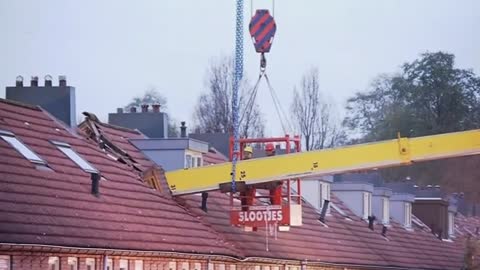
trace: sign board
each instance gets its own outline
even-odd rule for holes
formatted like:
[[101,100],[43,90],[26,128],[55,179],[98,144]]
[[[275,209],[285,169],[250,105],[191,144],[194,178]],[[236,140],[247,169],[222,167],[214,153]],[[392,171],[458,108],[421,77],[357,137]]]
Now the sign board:
[[265,227],[269,224],[285,225],[289,225],[290,217],[290,210],[288,205],[282,205],[284,206],[276,205],[270,205],[268,206],[250,206],[249,210],[243,211],[239,208],[232,209],[230,214],[231,224],[234,225],[238,225],[256,227]]

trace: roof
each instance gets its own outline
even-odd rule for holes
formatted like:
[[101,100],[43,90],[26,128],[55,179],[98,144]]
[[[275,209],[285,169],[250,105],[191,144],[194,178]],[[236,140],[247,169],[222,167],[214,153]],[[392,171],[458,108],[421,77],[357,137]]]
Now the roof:
[[209,165],[221,163],[229,161],[228,160],[228,158],[216,149],[214,147],[210,147],[208,153],[204,153],[203,155],[203,159],[204,165]]
[[[69,130],[40,108],[20,104],[0,99],[0,129],[14,133],[20,140],[46,161],[51,170],[40,170],[1,138],[0,141],[0,242],[6,243],[35,244],[80,247],[195,253],[240,256],[241,252],[235,249],[218,233],[202,223],[194,216],[170,198],[148,187],[131,168],[111,158],[91,140]],[[85,172],[55,147],[50,140],[68,143],[80,155],[92,165],[99,170],[103,178],[100,182],[100,197],[91,194],[91,185],[90,174]],[[134,150],[122,136],[127,131],[108,126],[101,126],[112,140],[129,150],[134,158],[144,167],[148,167],[149,161],[143,158],[139,152]]]
[[229,148],[229,141],[230,135],[226,133],[191,133],[188,137],[192,138],[209,143],[210,146],[215,148],[216,149],[225,156],[229,156],[230,151]]
[[[345,206],[342,201],[332,195],[332,202],[341,209],[342,213],[332,209],[330,215],[326,217],[326,226],[318,220],[319,212],[305,201],[303,205],[303,227],[292,227],[289,232],[278,232],[276,236],[261,229],[255,232],[245,232],[241,229],[230,225],[229,212],[230,208],[228,196],[217,191],[209,192],[206,212],[200,209],[201,201],[201,196],[195,195],[189,195],[174,198],[181,204],[225,238],[227,242],[231,243],[247,257],[259,257],[283,259],[306,260],[313,262],[348,264],[371,266],[434,269],[459,269],[462,264],[463,252],[460,241],[452,242],[439,241],[428,229],[414,224],[413,230],[406,229],[399,224],[392,221],[387,233],[387,238],[381,237],[381,226],[377,224],[374,233],[369,229],[366,222],[355,216],[352,211]],[[205,155],[207,164],[215,163],[216,159],[210,157],[216,154],[211,151]],[[226,158],[217,161],[225,162]],[[418,221],[417,217],[412,218]]]

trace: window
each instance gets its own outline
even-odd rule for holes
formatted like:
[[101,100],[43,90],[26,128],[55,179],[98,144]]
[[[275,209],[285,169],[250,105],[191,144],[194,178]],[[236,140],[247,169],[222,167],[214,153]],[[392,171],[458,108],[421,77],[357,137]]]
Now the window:
[[85,171],[91,173],[97,173],[98,171],[77,153],[72,149],[70,145],[65,143],[59,142],[52,142],[55,146],[75,163]]
[[364,192],[363,195],[363,218],[366,219],[371,215],[371,194],[368,192]]
[[234,264],[230,265],[230,270],[236,270],[236,265],[232,265]]
[[135,260],[135,270],[143,270],[143,261],[141,260]]
[[95,259],[93,258],[86,258],[86,269],[89,270],[96,270],[95,265]]
[[383,221],[382,219],[383,224],[389,224],[389,199],[387,198],[382,198],[382,205],[383,209],[382,214],[383,215],[382,217]]
[[450,237],[454,235],[454,214],[453,212],[449,212],[448,215],[448,233]]
[[409,203],[405,203],[405,224],[404,224],[407,228],[411,227],[412,217],[411,218],[412,213],[411,204]]
[[45,164],[47,163],[29,148],[19,140],[16,138],[14,134],[6,131],[0,131],[0,137],[8,143],[27,159],[32,162],[35,163],[41,164]]
[[59,257],[49,257],[48,262],[49,266],[49,270],[60,270],[60,266]]
[[194,263],[194,270],[201,270],[201,263]]
[[200,167],[202,166],[202,158],[201,157],[197,157],[197,165],[195,166]]
[[218,266],[218,270],[225,270],[225,264],[219,264]]
[[185,158],[185,168],[191,168],[192,166],[192,156],[190,155],[186,155]]
[[[321,182],[320,185],[320,195],[319,210],[321,211],[323,207],[324,201],[325,200],[329,200],[330,202],[330,184]],[[329,213],[329,209],[327,209],[327,213]]]
[[113,270],[113,260],[111,259],[107,259],[107,270]]
[[263,270],[270,270],[270,266],[263,266]]
[[10,270],[10,256],[4,255],[0,255],[0,270]]
[[119,269],[122,270],[128,270],[128,260],[122,259],[119,262]]
[[78,270],[78,259],[75,257],[68,257],[68,269],[71,270]]
[[189,270],[189,263],[187,262],[183,262],[182,265],[182,270]]
[[176,262],[169,262],[169,267],[168,265],[169,269],[170,270],[176,270]]

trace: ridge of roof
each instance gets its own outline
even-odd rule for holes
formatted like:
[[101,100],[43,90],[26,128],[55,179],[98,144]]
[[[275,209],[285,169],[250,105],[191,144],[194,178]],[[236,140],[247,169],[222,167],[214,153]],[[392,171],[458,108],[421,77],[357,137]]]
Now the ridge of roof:
[[0,103],[3,103],[12,105],[20,107],[23,107],[29,109],[36,110],[40,111],[41,110],[40,106],[32,105],[25,103],[17,101],[1,98],[0,99]]

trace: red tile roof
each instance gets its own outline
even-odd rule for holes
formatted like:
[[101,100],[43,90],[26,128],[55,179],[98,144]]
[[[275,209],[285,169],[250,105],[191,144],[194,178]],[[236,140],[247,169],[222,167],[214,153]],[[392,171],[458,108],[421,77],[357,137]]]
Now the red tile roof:
[[[332,209],[331,214],[326,217],[326,227],[318,220],[319,214],[312,206],[305,202],[303,209],[303,219],[304,225],[300,227],[292,227],[289,232],[278,232],[276,240],[274,235],[268,235],[268,246],[265,229],[254,232],[245,232],[239,228],[232,227],[229,222],[229,203],[227,195],[217,192],[210,192],[208,200],[208,213],[203,212],[200,208],[201,197],[197,195],[183,196],[175,199],[193,214],[199,217],[201,222],[219,233],[230,248],[237,251],[239,256],[302,260],[314,262],[332,263],[384,267],[391,267],[433,269],[459,269],[462,265],[463,250],[461,241],[448,242],[439,240],[426,229],[415,225],[411,231],[394,222],[388,227],[387,238],[381,237],[381,226],[377,225],[374,232],[367,228],[367,223],[354,215],[339,199],[332,195],[332,202],[346,214],[348,218],[341,213]],[[132,156],[139,160],[145,159],[139,150],[129,145],[127,138],[134,138],[142,135],[138,132],[102,124],[102,129],[111,140],[115,142]],[[205,154],[207,164],[225,161],[212,153]]]
[[228,158],[225,156],[220,152],[214,148],[212,147],[210,147],[208,153],[203,154],[203,161],[204,165],[209,165],[221,163],[228,161]]
[[[5,243],[38,244],[83,247],[157,251],[169,251],[210,254],[243,255],[240,251],[236,250],[216,232],[203,224],[194,216],[175,202],[153,190],[140,181],[138,176],[124,165],[110,158],[93,143],[79,135],[72,133],[39,108],[18,104],[0,99],[0,129],[11,132],[45,160],[53,171],[40,170],[1,138],[0,143],[0,242]],[[73,149],[100,171],[105,180],[100,181],[100,194],[98,198],[90,194],[91,186],[90,174],[85,172],[48,141],[55,140],[70,144]],[[142,165],[148,165],[149,161],[124,143],[124,147],[129,149]],[[109,133],[114,137],[115,128],[108,128]]]

